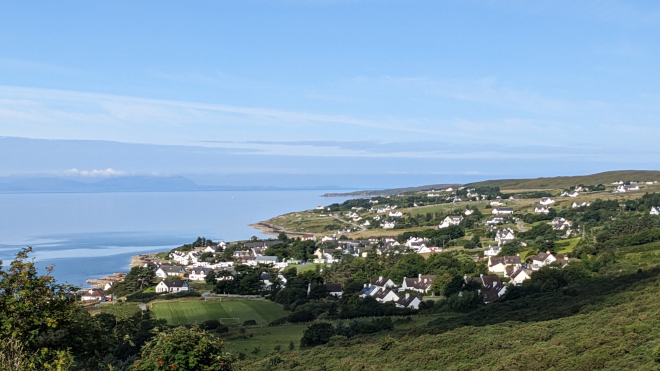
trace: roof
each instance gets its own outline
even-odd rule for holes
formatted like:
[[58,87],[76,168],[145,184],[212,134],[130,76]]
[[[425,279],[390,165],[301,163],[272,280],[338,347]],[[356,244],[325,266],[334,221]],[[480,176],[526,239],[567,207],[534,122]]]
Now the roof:
[[212,270],[211,269],[211,268],[196,267],[191,269],[191,273],[195,274],[195,273],[199,274],[200,273],[207,273]]
[[163,272],[168,273],[177,273],[177,274],[182,272],[183,268],[180,266],[162,265],[159,269],[163,270]]
[[162,283],[168,287],[181,287],[188,286],[186,282],[183,280],[164,280],[160,282]]
[[487,302],[491,302],[495,300],[499,297],[498,294],[504,286],[501,282],[499,276],[495,275],[482,275],[479,277],[467,277],[466,281],[471,281],[478,282],[482,287],[482,293],[484,298]]
[[419,298],[416,296],[407,294],[403,296],[395,303],[402,306],[407,307],[416,299],[414,298]]
[[383,286],[390,280],[387,278],[382,276],[374,278],[371,282],[371,284],[375,286]]
[[274,240],[276,241],[265,241],[251,242],[245,243],[245,246],[249,248],[268,247],[278,244],[284,243],[283,242],[279,240]]
[[509,265],[521,265],[521,261],[520,256],[506,256],[502,257],[491,257],[489,261],[489,266],[493,266],[498,264]]
[[532,271],[533,270],[525,269],[519,269],[514,272],[510,276],[511,279],[514,279],[521,274],[524,273],[529,277],[531,277]]
[[337,283],[326,283],[325,285],[328,291],[331,292],[343,292],[341,285]]
[[533,259],[533,260],[542,261],[546,260],[551,254],[549,253],[538,253]]
[[258,256],[260,257],[256,257],[255,260],[257,262],[279,262],[279,260],[277,256]]
[[384,289],[377,292],[373,297],[377,299],[383,299],[392,291],[388,289]]

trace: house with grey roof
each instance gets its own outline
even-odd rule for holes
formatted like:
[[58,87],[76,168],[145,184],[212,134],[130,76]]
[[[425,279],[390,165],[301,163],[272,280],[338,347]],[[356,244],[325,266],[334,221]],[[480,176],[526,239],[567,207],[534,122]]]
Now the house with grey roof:
[[155,293],[176,293],[184,291],[189,291],[189,287],[187,282],[183,280],[163,280],[159,282],[155,289]]

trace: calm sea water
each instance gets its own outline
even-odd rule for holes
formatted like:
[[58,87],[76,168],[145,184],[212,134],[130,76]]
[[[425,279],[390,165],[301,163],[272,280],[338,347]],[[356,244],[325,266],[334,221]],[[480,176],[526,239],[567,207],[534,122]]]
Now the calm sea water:
[[199,236],[226,241],[245,239],[258,234],[249,224],[289,212],[308,209],[346,200],[341,198],[324,198],[318,197],[326,191],[258,191],[151,193],[120,193],[0,194],[0,258],[6,265],[19,249],[28,245],[34,248],[34,255],[40,268],[55,264],[53,275],[60,281],[66,281],[72,284],[84,284],[85,280],[127,271],[131,255],[148,252],[165,251],[182,244],[191,242]]

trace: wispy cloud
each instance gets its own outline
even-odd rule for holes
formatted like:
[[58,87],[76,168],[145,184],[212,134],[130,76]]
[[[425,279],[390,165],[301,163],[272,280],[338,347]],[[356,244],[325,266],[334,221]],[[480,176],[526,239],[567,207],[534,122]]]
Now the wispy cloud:
[[114,177],[127,176],[132,174],[130,173],[110,168],[104,169],[83,170],[79,170],[75,168],[62,171],[62,175],[67,176],[97,177]]

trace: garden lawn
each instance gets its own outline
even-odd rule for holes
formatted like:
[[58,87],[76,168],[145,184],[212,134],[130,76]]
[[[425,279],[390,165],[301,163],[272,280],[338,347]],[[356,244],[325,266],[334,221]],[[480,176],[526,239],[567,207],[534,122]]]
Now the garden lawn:
[[152,311],[155,317],[159,319],[166,319],[169,325],[199,324],[208,320],[215,319],[227,324],[241,324],[247,320],[254,320],[258,323],[266,323],[288,315],[281,305],[265,300],[242,300],[240,301],[206,302],[202,301],[178,301],[154,303],[152,307]]

